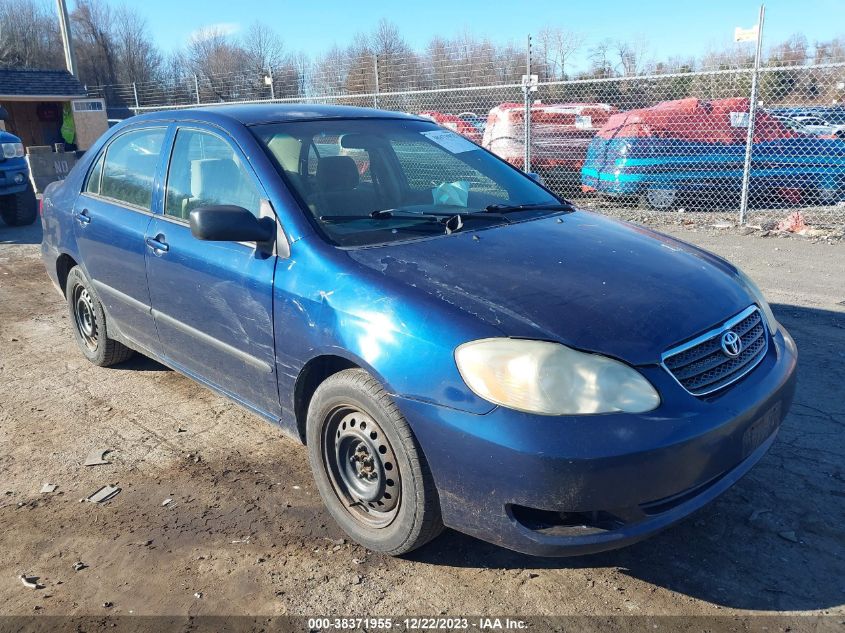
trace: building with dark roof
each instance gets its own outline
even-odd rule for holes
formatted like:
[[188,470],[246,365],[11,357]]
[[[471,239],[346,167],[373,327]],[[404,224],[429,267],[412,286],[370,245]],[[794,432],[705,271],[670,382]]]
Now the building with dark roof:
[[[101,99],[89,99],[86,90],[76,77],[66,70],[0,69],[0,105],[9,113],[4,123],[6,129],[22,139],[25,146],[50,145],[63,142],[85,149],[107,128],[105,105]],[[62,129],[66,110],[72,114],[63,134]]]
[[65,70],[30,70],[0,69],[0,100],[28,100],[32,99],[53,100],[66,100],[70,98],[87,97],[87,92],[77,78]]

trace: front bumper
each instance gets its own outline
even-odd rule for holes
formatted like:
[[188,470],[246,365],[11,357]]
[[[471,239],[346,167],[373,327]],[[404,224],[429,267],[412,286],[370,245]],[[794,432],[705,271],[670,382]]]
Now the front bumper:
[[664,398],[659,408],[649,413],[559,417],[526,414],[498,407],[484,416],[397,397],[397,403],[411,424],[431,468],[439,493],[444,522],[452,528],[520,552],[548,556],[580,555],[616,548],[641,540],[698,510],[739,480],[768,450],[791,403],[795,387],[796,347],[783,328],[773,338],[766,357],[743,379],[711,397],[697,398],[684,391],[659,366],[640,368]]
[[0,159],[0,197],[15,194],[26,190],[30,186],[28,166],[24,158],[13,158],[4,160]]

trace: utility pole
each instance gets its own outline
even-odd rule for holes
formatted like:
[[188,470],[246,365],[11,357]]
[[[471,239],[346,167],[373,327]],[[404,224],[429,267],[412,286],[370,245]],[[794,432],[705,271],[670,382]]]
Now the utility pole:
[[765,5],[761,4],[758,17],[756,48],[752,79],[749,112],[742,186],[740,203],[739,224],[744,225],[747,219],[752,161],[752,152],[758,96],[758,80],[760,61],[762,53],[762,41],[765,12]]
[[536,77],[531,75],[532,67],[532,39],[530,33],[527,37],[526,56],[526,73],[522,78],[522,84],[524,95],[524,128],[523,132],[524,152],[524,162],[523,171],[527,173],[531,173],[531,143],[532,139],[531,130],[531,92],[537,90],[536,81]]
[[374,69],[374,89],[373,102],[374,108],[379,108],[379,103],[378,99],[380,90],[379,71],[378,56],[376,53],[373,57]]
[[76,76],[76,61],[69,26],[69,19],[65,0],[56,0],[59,17],[60,29],[63,45],[65,60],[67,69],[72,75]]
[[276,97],[275,92],[274,79],[272,67],[269,63],[268,66],[268,74],[265,78],[265,82],[270,88],[271,96],[271,100],[275,100]]

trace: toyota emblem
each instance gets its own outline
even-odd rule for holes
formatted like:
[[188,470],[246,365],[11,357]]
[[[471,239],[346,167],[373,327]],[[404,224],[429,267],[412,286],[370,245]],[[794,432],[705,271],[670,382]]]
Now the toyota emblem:
[[734,331],[730,330],[723,333],[721,339],[721,347],[725,355],[732,358],[738,356],[742,350],[742,341],[739,335],[737,335]]

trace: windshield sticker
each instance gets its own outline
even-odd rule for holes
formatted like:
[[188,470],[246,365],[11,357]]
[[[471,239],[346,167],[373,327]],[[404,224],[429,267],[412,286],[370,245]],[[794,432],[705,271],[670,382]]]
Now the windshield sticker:
[[451,153],[456,154],[480,149],[478,146],[458,134],[448,130],[434,130],[436,131],[420,132],[423,136],[436,143]]

